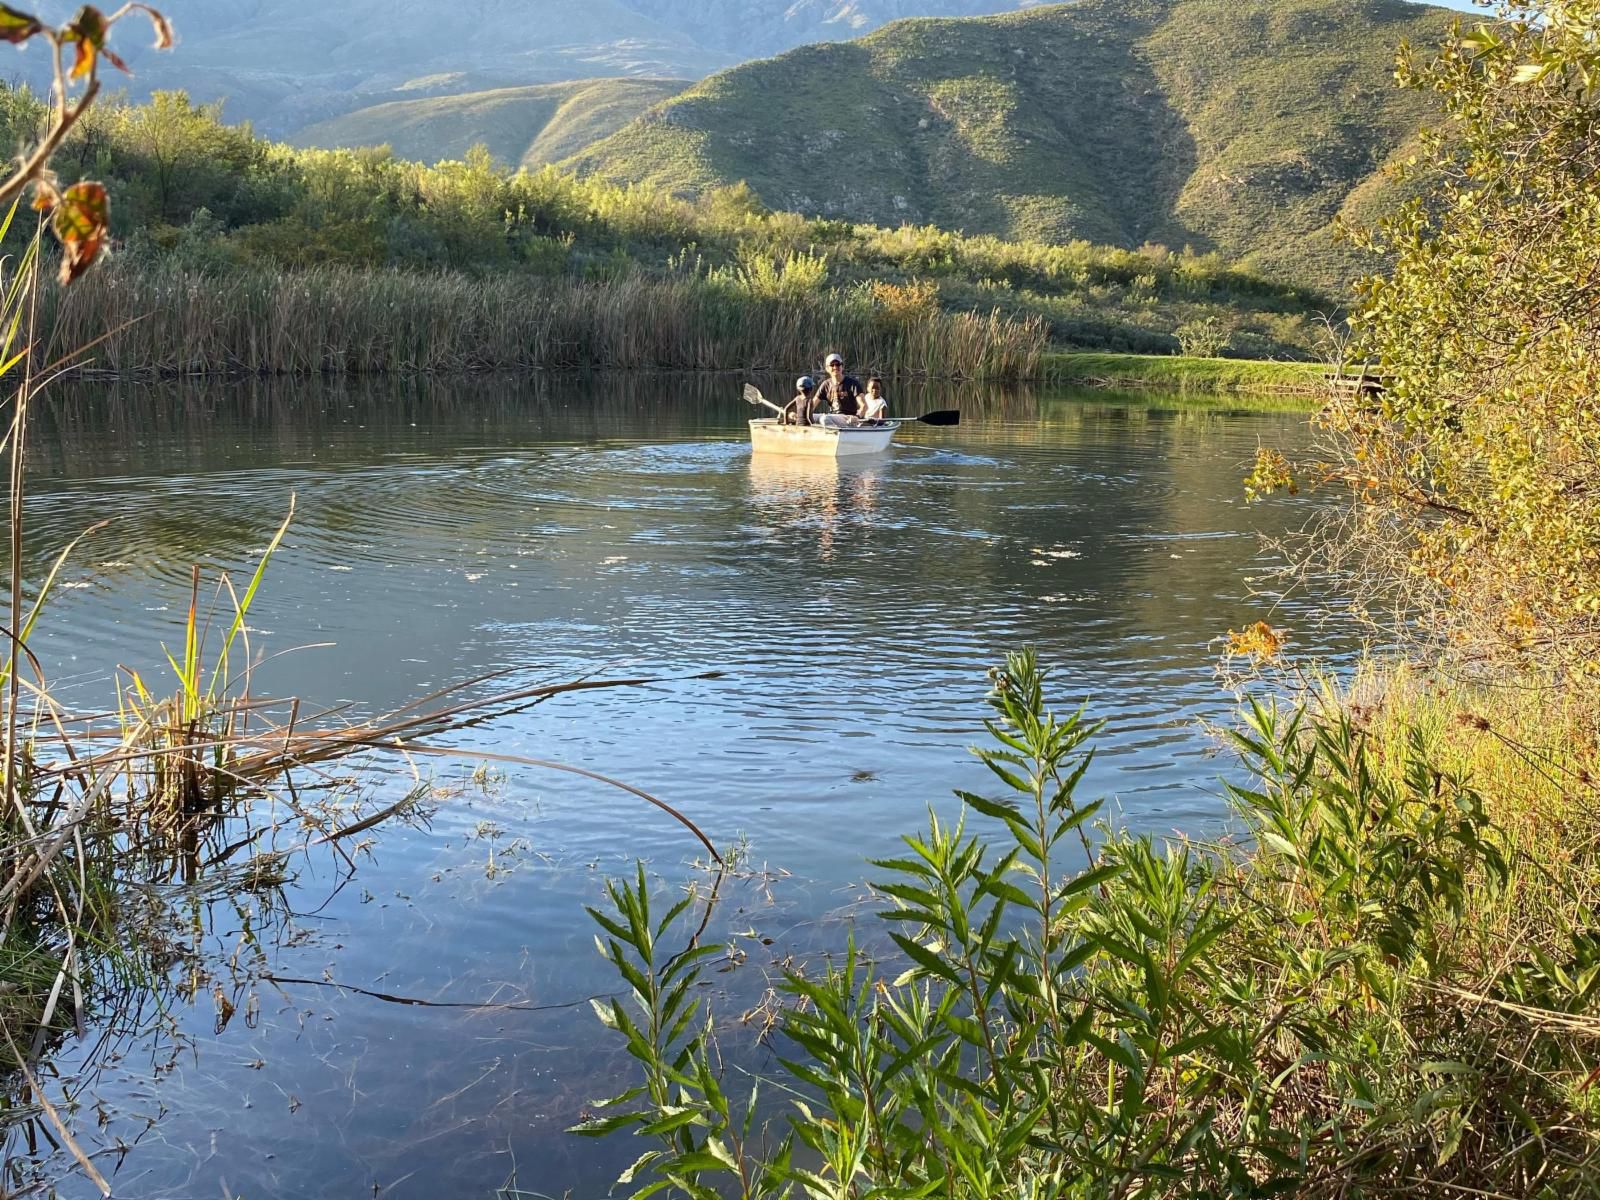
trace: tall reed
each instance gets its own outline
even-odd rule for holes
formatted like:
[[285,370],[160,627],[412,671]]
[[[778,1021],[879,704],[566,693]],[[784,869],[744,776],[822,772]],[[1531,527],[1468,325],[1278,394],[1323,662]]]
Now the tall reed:
[[103,271],[49,300],[45,317],[54,345],[82,345],[99,338],[93,365],[122,375],[362,374],[552,368],[747,370],[802,368],[832,348],[844,351],[852,361],[894,374],[1010,379],[1036,376],[1048,336],[1041,321],[932,311],[910,320],[887,314],[847,292],[783,298],[759,295],[718,280],[632,276],[611,280],[315,268],[290,274],[256,269],[209,275],[167,266],[142,268],[124,265]]

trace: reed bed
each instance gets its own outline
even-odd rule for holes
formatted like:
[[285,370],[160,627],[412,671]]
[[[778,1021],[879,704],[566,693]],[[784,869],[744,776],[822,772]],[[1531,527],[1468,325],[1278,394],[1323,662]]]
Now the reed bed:
[[853,362],[899,375],[1018,380],[1037,376],[1048,339],[1041,321],[934,311],[909,318],[885,312],[844,292],[785,298],[753,295],[718,279],[632,276],[609,280],[317,268],[289,273],[249,270],[215,274],[125,265],[97,273],[66,293],[54,293],[44,317],[54,348],[94,344],[92,368],[125,376],[373,374],[580,368],[785,371],[811,364],[827,349],[842,348]]
[[[677,822],[720,862],[716,846],[689,816],[644,790],[584,768],[533,757],[453,749],[447,735],[577,692],[652,684],[660,679],[586,679],[520,684],[502,671],[433,693],[380,716],[362,718],[341,709],[314,712],[293,701],[254,696],[248,612],[292,517],[292,507],[248,582],[237,588],[225,574],[205,600],[199,568],[193,572],[183,644],[168,656],[176,682],[171,689],[119,668],[115,708],[85,715],[61,706],[25,644],[69,548],[41,584],[29,618],[17,624],[21,654],[0,664],[0,944],[0,1143],[9,1159],[14,1136],[27,1146],[25,1161],[43,1144],[67,1150],[86,1179],[108,1197],[110,1185],[76,1142],[72,1114],[84,1096],[50,1070],[50,1054],[68,1038],[96,1036],[87,1058],[141,1027],[150,999],[181,988],[211,987],[223,1022],[247,989],[235,975],[230,989],[197,950],[165,932],[197,891],[162,900],[157,885],[178,882],[232,895],[277,890],[287,881],[290,861],[320,848],[349,860],[342,843],[435,805],[440,794],[417,764],[447,756],[566,772],[622,791]],[[9,444],[19,473],[29,389],[19,392]],[[14,489],[11,530],[20,539],[19,493]],[[13,1176],[0,1183],[0,1192],[12,1195]]]

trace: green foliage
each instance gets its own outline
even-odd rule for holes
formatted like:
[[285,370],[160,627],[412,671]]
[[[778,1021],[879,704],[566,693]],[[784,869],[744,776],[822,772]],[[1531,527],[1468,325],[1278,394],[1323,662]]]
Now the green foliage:
[[1506,20],[1456,31],[1437,54],[1406,50],[1400,58],[1400,81],[1443,99],[1449,124],[1423,143],[1418,166],[1436,184],[1381,225],[1368,242],[1391,257],[1394,271],[1364,284],[1352,352],[1389,380],[1380,403],[1350,402],[1331,411],[1329,421],[1343,451],[1332,471],[1353,489],[1356,577],[1455,646],[1474,655],[1548,656],[1588,671],[1600,629],[1600,505],[1593,486],[1600,453],[1600,397],[1594,366],[1600,346],[1600,110],[1594,103],[1600,6],[1592,0],[1518,1],[1505,6]]
[[1174,334],[1178,341],[1181,353],[1188,357],[1214,358],[1219,356],[1228,343],[1229,331],[1223,328],[1216,318],[1208,316],[1204,318],[1192,319],[1179,326]]
[[827,257],[804,252],[791,251],[781,257],[775,258],[755,250],[748,250],[742,254],[738,268],[729,276],[732,283],[745,294],[753,298],[773,300],[791,304],[801,304],[815,297],[828,283]]
[[[787,974],[781,1077],[768,1086],[793,1098],[781,1137],[758,1119],[758,1091],[730,1099],[706,1019],[691,998],[704,946],[666,957],[658,949],[685,903],[655,920],[644,881],[611,887],[612,911],[593,913],[631,1002],[601,1009],[641,1067],[643,1083],[602,1105],[586,1134],[632,1130],[650,1146],[619,1182],[637,1196],[1039,1198],[1426,1195],[1467,1187],[1517,1197],[1580,1195],[1600,1183],[1592,1158],[1599,1130],[1580,1092],[1586,1066],[1574,1049],[1600,1013],[1600,952],[1581,924],[1546,926],[1530,943],[1496,941],[1520,922],[1515,843],[1468,778],[1436,767],[1420,730],[1380,744],[1352,716],[1252,705],[1234,738],[1251,778],[1228,792],[1245,838],[1210,848],[1110,833],[1095,847],[1086,831],[1101,806],[1078,797],[1097,725],[1048,709],[1043,671],[1023,652],[994,674],[989,746],[977,751],[1000,784],[1001,796],[962,796],[993,836],[933,817],[900,857],[878,863],[884,939],[901,965],[897,977],[880,976],[853,940],[828,970]],[[1517,996],[1500,1007],[1479,1003],[1484,995]]]

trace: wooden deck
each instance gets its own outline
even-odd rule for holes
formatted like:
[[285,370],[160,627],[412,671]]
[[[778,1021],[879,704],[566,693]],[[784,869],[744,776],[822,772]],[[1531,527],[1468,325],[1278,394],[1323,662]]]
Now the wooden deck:
[[1344,373],[1326,372],[1323,377],[1330,387],[1338,391],[1352,393],[1358,396],[1380,396],[1386,389],[1388,380],[1384,377],[1367,373]]

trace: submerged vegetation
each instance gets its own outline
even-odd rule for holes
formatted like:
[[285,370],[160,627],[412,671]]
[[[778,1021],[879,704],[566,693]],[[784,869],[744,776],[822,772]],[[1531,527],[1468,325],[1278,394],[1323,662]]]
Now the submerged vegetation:
[[[828,344],[828,334],[865,339],[851,359],[878,370],[1025,377],[1045,344],[1148,353],[1175,353],[1178,328],[1198,324],[1217,330],[1216,351],[1235,357],[1311,357],[1318,342],[1309,313],[1334,307],[1329,300],[1233,267],[1216,255],[1000,240],[924,228],[886,229],[767,211],[743,185],[717,189],[693,203],[650,188],[579,179],[552,169],[506,173],[483,151],[431,166],[399,160],[384,149],[320,152],[267,143],[179,93],[161,93],[144,106],[108,105],[85,114],[60,155],[116,185],[114,269],[80,300],[74,332],[98,320],[106,330],[139,316],[117,369],[231,372],[426,368],[486,361],[507,365],[805,366]],[[0,134],[29,141],[43,109],[24,89],[0,92]],[[308,292],[335,300],[339,321],[287,327],[278,309]],[[993,353],[937,362],[920,347],[991,339]],[[424,347],[372,350],[391,342],[391,304],[405,326],[425,325]],[[178,297],[195,299],[218,328],[199,339]],[[570,335],[568,331],[626,321],[626,337]],[[480,293],[509,311],[486,316],[461,298]],[[250,339],[259,321],[288,336]],[[680,309],[701,318],[704,329],[682,321]]]

